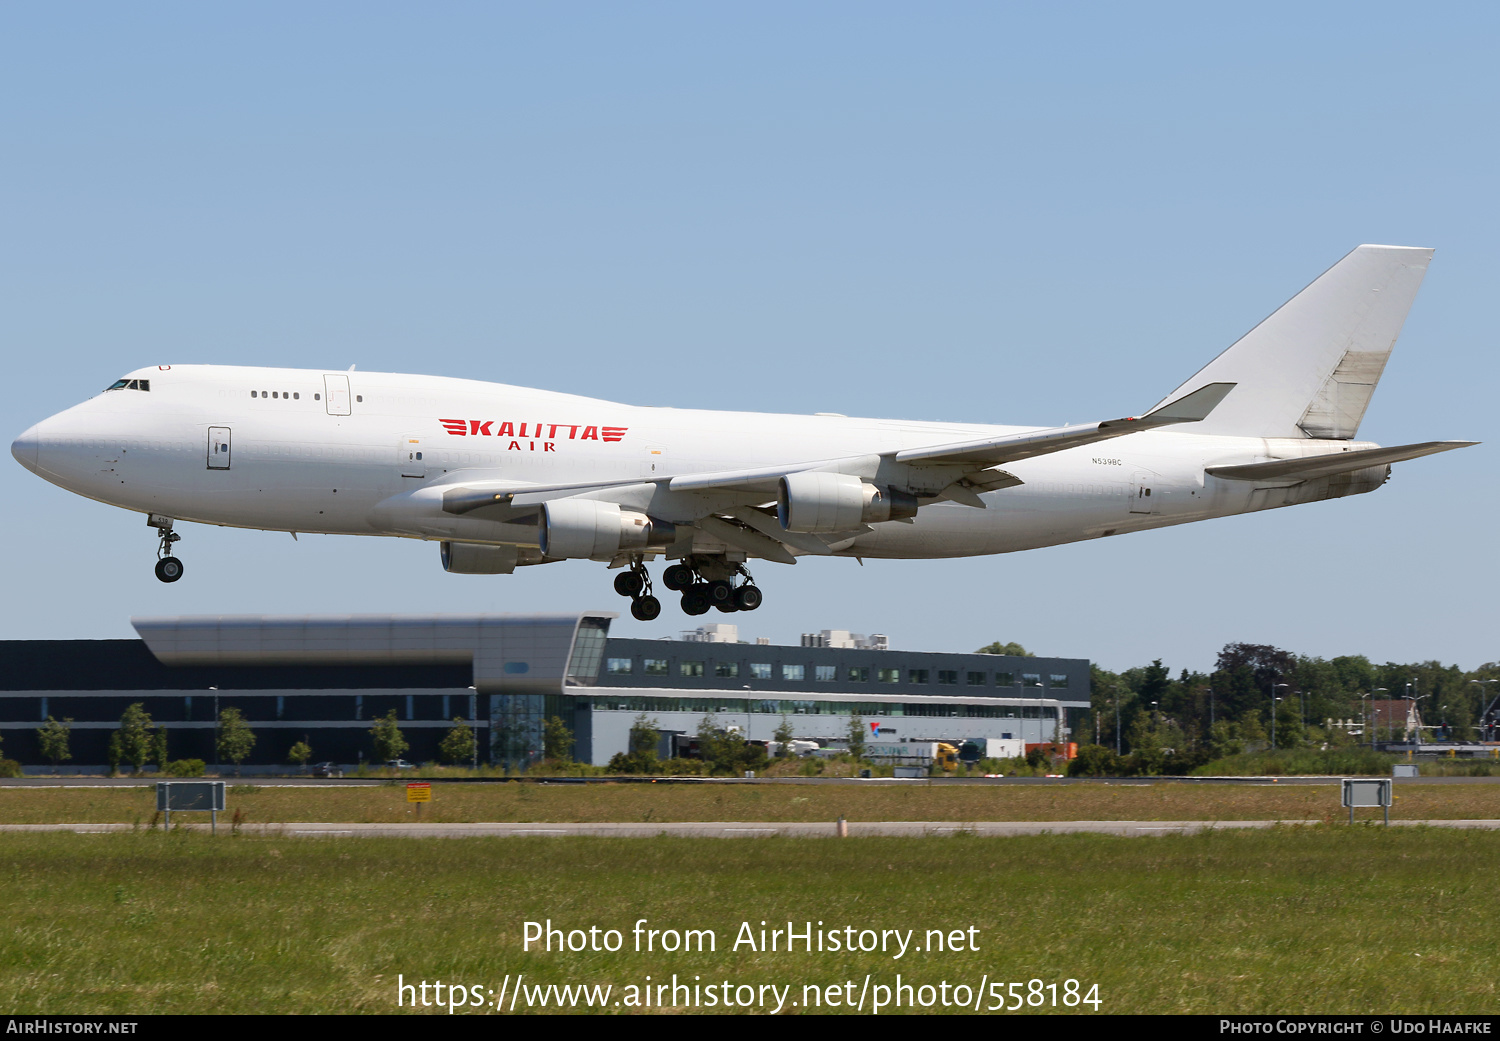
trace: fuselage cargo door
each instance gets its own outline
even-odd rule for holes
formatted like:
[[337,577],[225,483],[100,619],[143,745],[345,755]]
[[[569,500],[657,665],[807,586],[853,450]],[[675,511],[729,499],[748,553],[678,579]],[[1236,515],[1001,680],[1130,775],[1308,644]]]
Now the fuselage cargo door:
[[350,391],[348,375],[343,374],[328,374],[324,375],[326,409],[328,414],[344,416],[350,415]]
[[398,462],[403,477],[422,478],[426,476],[422,437],[414,435],[409,435],[400,439],[398,447]]
[[1129,512],[1133,514],[1143,514],[1148,515],[1153,513],[1152,487],[1156,475],[1145,472],[1136,472],[1132,479],[1132,498]]
[[212,469],[231,469],[231,429],[227,427],[214,426],[208,428],[207,459],[207,468]]
[[645,446],[645,454],[641,463],[641,475],[646,478],[652,478],[665,471],[665,446],[653,444]]

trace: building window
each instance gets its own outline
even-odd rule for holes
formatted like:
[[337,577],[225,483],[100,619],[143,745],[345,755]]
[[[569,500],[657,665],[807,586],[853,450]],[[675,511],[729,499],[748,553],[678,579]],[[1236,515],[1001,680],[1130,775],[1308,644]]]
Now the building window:
[[957,670],[938,670],[938,683],[941,685],[956,685],[958,682],[958,674]]
[[1013,674],[1008,672],[995,672],[995,681],[997,686],[1010,686],[1014,684]]
[[750,663],[750,670],[751,678],[759,680],[769,680],[772,676],[772,667],[770,663]]
[[800,664],[783,664],[782,669],[782,680],[790,682],[802,682],[805,678],[805,667]]
[[607,672],[611,675],[628,675],[632,673],[633,660],[630,658],[609,658],[607,661]]
[[982,686],[986,684],[986,673],[981,671],[969,671],[967,674],[967,685],[973,685]]
[[880,668],[878,671],[878,678],[880,683],[900,683],[900,670],[897,668]]
[[739,664],[737,661],[733,662],[727,662],[721,661],[716,663],[715,674],[717,678],[737,678],[739,674]]
[[869,667],[849,667],[847,671],[846,677],[849,682],[865,683],[869,681],[870,675],[870,671]]
[[1068,674],[1050,674],[1050,686],[1054,688],[1068,688]]
[[832,682],[836,681],[837,670],[836,666],[830,665],[819,665],[815,667],[815,680],[821,682]]
[[664,676],[668,674],[668,659],[643,659],[643,671],[646,675],[657,676]]
[[1034,673],[1023,673],[1022,678],[1023,686],[1028,687],[1037,687],[1042,686],[1041,675]]
[[929,681],[929,671],[925,669],[908,669],[908,682],[912,684],[927,684]]
[[687,678],[702,678],[705,674],[704,667],[705,663],[701,661],[679,661],[680,676]]

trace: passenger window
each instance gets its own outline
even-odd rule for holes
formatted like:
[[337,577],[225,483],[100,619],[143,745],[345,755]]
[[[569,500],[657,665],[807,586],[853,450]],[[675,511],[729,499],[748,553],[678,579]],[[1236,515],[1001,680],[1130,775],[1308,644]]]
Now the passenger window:
[[275,399],[279,398],[279,394],[276,392],[272,392],[272,396],[274,400]]
[[300,393],[294,392],[292,396],[294,400],[300,400]]
[[356,401],[360,403],[362,403],[363,399],[362,395],[357,395],[356,397]]
[[319,393],[315,393],[314,396],[314,400],[316,401],[321,400],[321,396]]
[[251,399],[257,398],[257,395],[258,396],[256,391],[252,390],[249,395],[253,398]]

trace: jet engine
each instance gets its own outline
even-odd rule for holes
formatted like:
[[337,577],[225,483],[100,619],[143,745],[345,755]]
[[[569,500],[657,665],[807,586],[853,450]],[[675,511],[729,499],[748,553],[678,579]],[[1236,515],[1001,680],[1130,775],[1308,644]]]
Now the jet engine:
[[677,539],[675,525],[623,508],[619,504],[589,499],[565,498],[546,502],[542,506],[539,524],[539,539],[542,553],[549,558],[587,558],[609,560],[620,552],[669,545]]
[[498,545],[443,541],[440,545],[441,559],[445,571],[460,574],[511,574],[519,561],[519,548],[514,545]]
[[788,531],[811,533],[829,533],[849,530],[864,524],[915,517],[918,509],[917,498],[912,494],[892,488],[882,488],[851,475],[823,472],[800,472],[786,475],[780,479],[778,517],[783,528]]

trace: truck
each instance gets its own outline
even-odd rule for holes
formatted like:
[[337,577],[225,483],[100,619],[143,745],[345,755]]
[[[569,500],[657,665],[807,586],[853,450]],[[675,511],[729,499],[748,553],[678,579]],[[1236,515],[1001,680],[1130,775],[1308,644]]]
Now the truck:
[[1025,755],[1026,748],[1022,739],[996,738],[980,738],[967,741],[961,746],[960,757],[964,762],[975,762],[986,759],[1002,759],[1019,758]]

